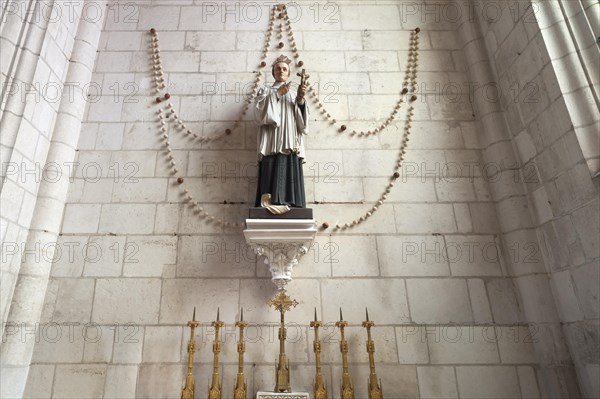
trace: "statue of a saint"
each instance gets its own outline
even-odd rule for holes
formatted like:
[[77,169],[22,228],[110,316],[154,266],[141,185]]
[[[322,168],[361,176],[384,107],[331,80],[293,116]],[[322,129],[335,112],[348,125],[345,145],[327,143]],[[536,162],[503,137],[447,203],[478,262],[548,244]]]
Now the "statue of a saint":
[[258,135],[258,155],[259,159],[257,193],[255,207],[261,206],[261,199],[269,199],[265,194],[270,194],[270,203],[276,205],[304,208],[306,204],[302,165],[305,154],[303,135],[307,134],[308,108],[304,99],[307,89],[304,76],[296,94],[290,91],[290,84],[289,80],[291,59],[281,54],[272,65],[272,73],[276,81],[271,87],[265,86],[258,91],[255,103],[255,120],[259,126]]

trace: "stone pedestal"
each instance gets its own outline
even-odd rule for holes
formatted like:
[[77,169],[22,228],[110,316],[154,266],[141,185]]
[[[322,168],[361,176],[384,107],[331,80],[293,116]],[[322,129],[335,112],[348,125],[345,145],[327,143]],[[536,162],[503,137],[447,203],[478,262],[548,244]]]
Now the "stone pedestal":
[[268,392],[258,391],[255,399],[309,399],[309,394],[306,392],[298,392],[282,393]]
[[312,215],[312,209],[293,209],[282,215],[273,215],[263,208],[251,208],[249,214],[250,218],[245,220],[247,228],[243,231],[246,241],[254,250],[257,255],[265,257],[265,264],[267,264],[272,275],[272,280],[279,289],[283,289],[288,282],[292,280],[292,274],[293,268],[301,257],[307,253],[317,233],[316,225]]

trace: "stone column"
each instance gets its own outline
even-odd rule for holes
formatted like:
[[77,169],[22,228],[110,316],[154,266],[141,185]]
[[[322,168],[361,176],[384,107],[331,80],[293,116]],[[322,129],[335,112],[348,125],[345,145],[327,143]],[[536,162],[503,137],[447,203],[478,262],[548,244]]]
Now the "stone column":
[[[487,176],[491,194],[495,202],[504,249],[525,243],[541,247],[536,231],[536,227],[530,210],[534,209],[527,197],[519,161],[516,141],[512,139],[503,107],[510,93],[493,97],[489,89],[500,85],[493,52],[482,32],[491,24],[486,20],[478,2],[462,3],[464,21],[459,28],[459,35],[462,40],[468,74],[475,86],[472,99],[474,109],[483,133],[479,138],[484,162],[489,165],[493,165],[499,176]],[[508,251],[503,251],[508,275],[512,277],[512,282],[505,287],[514,285],[521,310],[527,323],[534,325],[536,334],[534,345],[540,366],[539,378],[543,397],[558,398],[580,397],[574,369],[559,322],[558,314],[550,285],[546,266],[541,258],[534,265],[512,259]],[[523,1],[518,4],[523,8],[529,1]],[[520,21],[510,21],[516,24]]]
[[[12,384],[2,384],[1,397],[22,397],[26,382],[35,342],[35,334],[28,335],[12,334],[17,329],[29,328],[33,332],[35,324],[39,321],[43,306],[51,267],[52,253],[37,258],[32,257],[26,258],[21,265],[20,270],[7,321],[6,342],[1,346],[2,374]],[[76,92],[74,97],[64,96],[61,101],[47,161],[62,165],[74,160],[86,103],[82,87],[91,81],[92,73],[105,14],[99,20],[91,21],[81,18],[78,27],[66,80],[68,82],[80,82],[73,88]],[[45,180],[41,182],[26,247],[46,248],[57,241],[69,185],[69,174],[63,172],[57,181]],[[97,1],[104,10],[106,1]]]

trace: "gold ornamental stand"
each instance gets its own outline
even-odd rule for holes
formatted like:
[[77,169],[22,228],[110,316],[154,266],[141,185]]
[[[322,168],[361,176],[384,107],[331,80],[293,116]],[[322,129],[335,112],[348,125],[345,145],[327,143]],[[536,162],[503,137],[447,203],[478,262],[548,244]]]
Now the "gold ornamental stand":
[[212,322],[211,324],[215,329],[215,339],[213,343],[214,362],[213,366],[212,383],[209,389],[208,395],[208,399],[221,399],[222,391],[221,387],[221,383],[219,375],[219,359],[218,359],[221,348],[220,335],[220,329],[224,324],[219,318],[219,308],[217,314],[217,320]]
[[343,368],[342,382],[341,389],[341,399],[354,399],[354,388],[350,376],[348,368],[348,361],[347,359],[348,347],[347,343],[345,339],[344,330],[349,323],[343,319],[342,311],[340,307],[340,321],[336,322],[336,326],[340,329],[341,338],[340,345],[340,350],[342,354]]
[[195,399],[195,383],[193,373],[193,366],[194,354],[196,350],[195,335],[195,328],[199,327],[199,322],[195,320],[196,309],[194,306],[193,316],[192,320],[187,323],[191,330],[190,333],[190,338],[188,342],[188,369],[185,384],[181,392],[181,399]]
[[238,371],[236,381],[234,388],[234,399],[247,399],[247,384],[245,380],[244,371],[244,356],[245,348],[244,333],[244,329],[248,324],[243,318],[243,309],[242,307],[240,317],[240,321],[236,322],[236,327],[239,327],[239,341],[237,346],[238,354]]
[[314,320],[309,325],[314,328],[315,334],[315,338],[313,346],[315,355],[316,367],[316,373],[314,385],[313,390],[314,399],[327,399],[327,390],[324,382],[323,377],[321,370],[321,364],[320,360],[321,348],[318,332],[318,330],[321,325],[321,321],[317,321],[317,313],[315,307]]
[[276,383],[274,391],[277,392],[291,392],[289,369],[289,365],[286,359],[285,348],[286,333],[285,324],[285,312],[298,305],[297,301],[289,297],[284,289],[281,289],[275,297],[266,302],[280,312],[280,325],[278,333],[280,344],[280,350],[278,362],[276,370]]
[[374,325],[374,322],[370,321],[369,318],[368,309],[366,309],[366,320],[361,325],[367,329],[367,339],[366,346],[369,357],[370,373],[368,381],[368,395],[369,399],[383,399],[383,395],[381,385],[381,381],[379,381],[375,370],[374,354],[375,350],[375,346],[373,341],[371,337],[371,329]]

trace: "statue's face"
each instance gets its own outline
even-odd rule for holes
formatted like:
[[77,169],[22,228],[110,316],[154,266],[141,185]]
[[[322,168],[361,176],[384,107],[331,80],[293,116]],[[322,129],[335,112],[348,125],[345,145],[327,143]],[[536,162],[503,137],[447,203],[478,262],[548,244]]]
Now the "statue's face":
[[289,76],[289,68],[287,63],[282,62],[275,65],[273,70],[273,74],[276,82],[286,82]]

